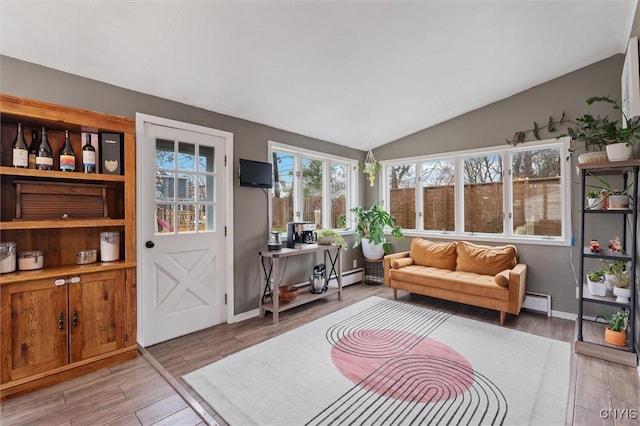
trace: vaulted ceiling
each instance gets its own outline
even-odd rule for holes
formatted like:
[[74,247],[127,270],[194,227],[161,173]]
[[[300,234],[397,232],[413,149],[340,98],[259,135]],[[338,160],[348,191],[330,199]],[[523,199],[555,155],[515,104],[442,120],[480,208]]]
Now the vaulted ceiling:
[[100,1],[96,2],[18,1],[1,0],[0,7],[0,53],[9,56],[130,89],[363,150],[386,143],[512,95],[626,50],[638,0],[564,0],[530,1],[518,0],[345,2],[315,1],[263,2]]

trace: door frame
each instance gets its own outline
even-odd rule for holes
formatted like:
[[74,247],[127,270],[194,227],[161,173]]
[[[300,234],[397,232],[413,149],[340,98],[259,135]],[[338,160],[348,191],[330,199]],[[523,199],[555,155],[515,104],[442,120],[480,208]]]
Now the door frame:
[[[136,170],[142,171],[142,156],[138,153],[145,141],[144,127],[145,123],[215,136],[225,138],[225,169],[226,187],[224,203],[225,225],[227,231],[225,241],[225,261],[224,270],[226,275],[225,282],[226,304],[225,315],[226,323],[231,324],[234,320],[234,271],[233,266],[234,262],[233,207],[233,133],[193,124],[142,113],[136,111]],[[138,235],[142,235],[142,224],[140,210],[142,194],[142,177],[140,171],[136,176],[136,218],[136,231]],[[143,303],[142,298],[142,291],[137,291],[137,337],[138,343],[144,346],[142,339],[145,325],[142,320]],[[141,259],[142,251],[144,247],[143,238],[137,238],[136,249],[137,259]],[[139,261],[136,274],[138,286],[144,285],[142,279],[142,269]]]

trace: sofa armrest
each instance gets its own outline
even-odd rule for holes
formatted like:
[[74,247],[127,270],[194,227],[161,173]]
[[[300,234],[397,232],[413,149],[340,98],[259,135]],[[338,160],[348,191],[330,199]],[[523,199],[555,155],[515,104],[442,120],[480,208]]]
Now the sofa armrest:
[[384,282],[383,280],[385,286],[390,286],[389,277],[389,271],[391,268],[391,261],[395,259],[405,258],[409,257],[410,251],[405,251],[384,256],[384,261],[383,265],[384,271]]
[[524,301],[526,290],[526,282],[527,264],[517,264],[511,271],[509,275],[509,304],[511,313],[518,314]]

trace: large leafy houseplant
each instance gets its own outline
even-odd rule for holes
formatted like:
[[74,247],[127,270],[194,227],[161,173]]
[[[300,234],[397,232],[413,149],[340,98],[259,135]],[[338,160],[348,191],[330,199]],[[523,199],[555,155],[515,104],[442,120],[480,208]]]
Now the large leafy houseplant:
[[385,229],[390,227],[390,232],[392,237],[399,239],[404,237],[394,218],[391,217],[390,213],[385,210],[381,201],[372,205],[370,209],[365,209],[360,206],[355,207],[350,210],[354,215],[355,223],[356,239],[353,247],[357,247],[362,243],[362,239],[365,238],[375,245],[384,244],[385,253],[388,253],[389,247],[389,243],[385,244]]

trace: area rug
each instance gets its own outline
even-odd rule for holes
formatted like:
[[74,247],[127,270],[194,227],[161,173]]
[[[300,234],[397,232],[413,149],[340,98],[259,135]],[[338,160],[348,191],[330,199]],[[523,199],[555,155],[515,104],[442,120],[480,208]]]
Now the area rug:
[[350,424],[361,425],[448,424],[564,425],[569,388],[570,366],[570,344],[456,316],[405,303],[372,297],[237,353],[183,376],[184,380],[230,425],[306,425]]

